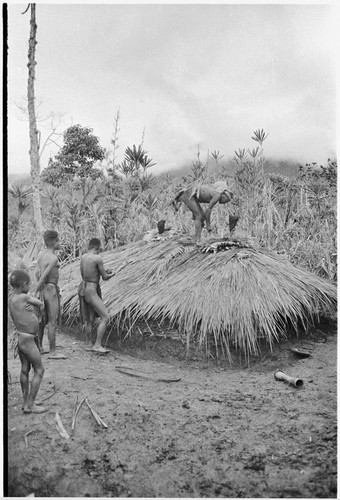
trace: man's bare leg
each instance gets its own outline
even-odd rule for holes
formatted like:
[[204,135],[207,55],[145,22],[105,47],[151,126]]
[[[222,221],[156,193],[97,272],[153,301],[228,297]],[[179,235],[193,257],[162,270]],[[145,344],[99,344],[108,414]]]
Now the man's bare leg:
[[195,196],[190,196],[189,192],[185,191],[181,196],[180,199],[189,209],[192,212],[195,226],[195,242],[199,242],[201,238],[202,227],[204,226],[204,222],[205,218],[204,212],[201,206]]
[[204,213],[204,217],[206,221],[206,228],[209,233],[211,232],[211,211],[208,207]]
[[27,403],[27,400],[29,392],[29,378],[30,364],[28,360],[24,354],[19,351],[19,355],[21,363],[20,382],[21,387],[23,396],[23,409]]
[[43,339],[45,327],[46,326],[44,322],[45,321],[41,321],[40,323],[39,321],[39,328],[38,339],[38,343],[40,351],[41,353],[43,350]]
[[103,347],[102,344],[103,337],[109,320],[109,316],[106,308],[103,302],[99,296],[96,293],[89,296],[87,301],[90,305],[94,311],[101,318],[97,330],[96,340],[92,348],[93,351],[100,353],[107,353],[111,351]]
[[68,359],[65,355],[57,353],[56,348],[56,334],[59,314],[59,310],[60,306],[56,287],[51,284],[47,284],[44,289],[45,299],[48,316],[48,322],[47,326],[48,330],[48,336],[50,351],[48,358],[55,359]]
[[[22,387],[24,399],[23,408],[24,413],[42,413],[48,410],[41,406],[36,406],[35,400],[40,387],[44,371],[39,350],[35,342],[33,335],[28,336],[21,334],[21,338],[19,338],[19,346],[20,350],[19,353],[22,364],[22,370],[20,380],[22,383]],[[34,370],[34,375],[31,383],[31,387],[29,389],[29,375],[30,365],[32,365]]]
[[87,303],[87,320],[85,326],[85,338],[86,344],[90,345],[92,342],[92,335],[93,325],[95,317],[95,313],[91,306]]
[[101,319],[97,329],[97,332],[95,344],[93,346],[93,350],[95,351],[102,352],[106,352],[109,350],[103,347],[102,346],[102,340],[105,333],[109,319],[108,315],[101,318]]

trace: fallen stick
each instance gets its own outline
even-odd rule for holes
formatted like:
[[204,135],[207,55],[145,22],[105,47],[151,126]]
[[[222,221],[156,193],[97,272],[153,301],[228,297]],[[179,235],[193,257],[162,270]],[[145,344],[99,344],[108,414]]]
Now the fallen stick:
[[86,399],[86,397],[84,397],[82,401],[81,401],[77,407],[76,408],[78,397],[77,395],[76,397],[72,421],[72,423],[71,427],[72,431],[74,431],[76,424],[76,419],[79,411],[82,405]]
[[26,448],[28,447],[28,441],[27,439],[28,435],[34,432],[34,430],[30,430],[32,431],[27,432],[24,436]]
[[69,439],[70,437],[63,425],[60,417],[58,412],[56,412],[55,418],[56,424],[56,428],[60,435],[62,437],[65,439]]
[[115,369],[119,372],[128,376],[133,377],[140,378],[153,381],[160,382],[169,383],[178,382],[182,379],[180,378],[169,379],[167,378],[158,378],[146,375],[139,373],[140,374],[128,372],[130,371],[127,370],[135,370],[132,368],[116,366]]
[[108,428],[108,427],[105,422],[104,422],[90,405],[86,396],[85,401],[91,412],[93,416],[98,424],[99,425],[105,427],[103,428]]
[[54,396],[55,396],[55,395],[57,391],[56,391],[50,395],[46,397],[41,400],[42,402],[47,400],[48,399],[49,399]]
[[72,416],[72,420],[71,429],[74,430],[75,424],[76,411],[78,399],[78,396],[76,396],[74,404],[73,412]]

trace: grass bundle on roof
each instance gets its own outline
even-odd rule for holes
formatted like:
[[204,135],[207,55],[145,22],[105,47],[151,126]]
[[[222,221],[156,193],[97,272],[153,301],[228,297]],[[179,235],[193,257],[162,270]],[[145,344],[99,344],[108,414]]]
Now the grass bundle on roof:
[[[188,346],[194,340],[204,347],[213,339],[217,348],[222,350],[230,359],[231,346],[241,351],[247,356],[259,353],[259,338],[265,338],[270,346],[286,333],[287,324],[292,325],[302,324],[306,327],[316,319],[319,314],[335,306],[337,296],[335,286],[313,274],[293,266],[286,258],[266,249],[247,246],[235,241],[235,245],[225,245],[225,251],[217,251],[218,246],[216,242],[206,248],[206,252],[177,238],[151,242],[138,241],[122,248],[103,253],[104,266],[117,270],[117,276],[101,284],[104,301],[109,311],[111,319],[121,320],[127,317],[133,322],[141,318],[165,320],[178,327],[186,336]],[[80,281],[79,260],[62,268],[60,275],[63,314],[70,322],[79,316],[77,286]]]

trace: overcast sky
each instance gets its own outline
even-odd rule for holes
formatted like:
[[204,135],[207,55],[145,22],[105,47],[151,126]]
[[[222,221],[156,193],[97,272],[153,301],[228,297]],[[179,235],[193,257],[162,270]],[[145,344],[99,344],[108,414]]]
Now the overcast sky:
[[[261,128],[270,133],[264,144],[265,157],[288,158],[301,162],[315,161],[325,164],[328,156],[334,155],[336,148],[336,91],[334,21],[333,5],[249,4],[130,5],[100,4],[37,4],[36,97],[39,117],[44,118],[51,112],[62,114],[61,133],[73,123],[92,128],[103,147],[110,148],[116,113],[120,111],[118,162],[123,159],[125,147],[140,143],[145,128],[144,147],[157,164],[156,171],[168,170],[196,159],[198,145],[204,161],[207,150],[218,150],[228,158],[240,147],[252,148],[257,145],[251,138],[253,130]],[[30,13],[22,14],[27,4],[9,5],[8,24],[8,121],[9,173],[29,173],[29,126],[16,105],[25,105],[27,92],[27,57]],[[56,146],[47,147],[40,166],[46,168],[49,157],[57,152]],[[49,133],[49,120],[39,123],[43,142]]]

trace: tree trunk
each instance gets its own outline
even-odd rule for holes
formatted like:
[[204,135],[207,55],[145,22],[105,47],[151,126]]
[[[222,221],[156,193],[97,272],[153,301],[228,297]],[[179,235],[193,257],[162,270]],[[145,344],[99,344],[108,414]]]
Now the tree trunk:
[[39,148],[39,143],[35,109],[35,94],[34,90],[35,72],[36,61],[35,63],[36,37],[37,27],[35,13],[35,4],[31,4],[30,34],[28,56],[28,105],[29,123],[30,145],[30,149],[29,153],[30,157],[30,171],[32,180],[33,202],[33,211],[37,234],[37,242],[38,252],[42,245],[42,240],[43,228],[41,208],[40,189],[40,171]]

